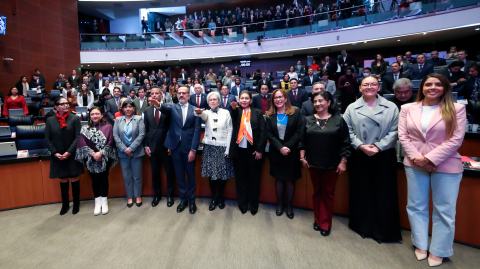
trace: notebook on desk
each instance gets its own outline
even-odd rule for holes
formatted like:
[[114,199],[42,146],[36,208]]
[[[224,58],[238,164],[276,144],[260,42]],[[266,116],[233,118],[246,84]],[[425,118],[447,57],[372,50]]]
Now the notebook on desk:
[[17,149],[15,143],[16,142],[6,142],[4,143],[0,143],[0,157],[7,156],[13,156],[17,155]]

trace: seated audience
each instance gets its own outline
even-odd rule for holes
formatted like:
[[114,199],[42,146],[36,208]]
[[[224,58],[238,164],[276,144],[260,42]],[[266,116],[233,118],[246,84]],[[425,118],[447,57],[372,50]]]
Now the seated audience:
[[312,61],[312,65],[311,63],[310,68],[311,68],[316,71],[319,72],[320,70],[320,68],[318,64],[316,64],[316,60],[313,59]]
[[259,93],[260,93],[260,87],[263,83],[264,84],[268,85],[269,89],[272,88],[272,84],[271,79],[268,78],[266,72],[262,72],[261,75],[261,79],[258,80],[256,84],[256,92]]
[[311,68],[308,69],[308,74],[304,77],[302,85],[303,87],[312,86],[315,82],[319,81],[319,79],[317,75],[313,74],[313,69]]
[[428,59],[427,62],[433,64],[435,66],[442,66],[447,65],[446,60],[441,58],[439,58],[439,52],[435,50],[431,52],[431,58]]
[[469,74],[470,76],[467,81],[465,90],[461,92],[461,96],[464,96],[466,99],[471,100],[478,101],[480,98],[480,66],[478,65],[474,65],[469,68]]
[[398,62],[395,62],[391,64],[392,74],[386,75],[382,78],[382,90],[383,94],[390,94],[394,93],[393,90],[393,85],[397,80],[401,78],[405,78],[409,79],[411,78],[408,72],[403,73],[399,72],[401,71],[401,67]]
[[298,74],[305,73],[305,69],[304,65],[301,64],[301,61],[298,61],[296,67],[295,65],[294,71],[298,73]]
[[468,72],[468,68],[472,67],[471,66],[476,64],[475,61],[471,60],[467,60],[466,58],[468,55],[466,50],[460,50],[458,53],[458,60],[463,62],[466,65],[460,70],[462,71],[467,70]]
[[292,105],[298,107],[300,110],[302,107],[302,105],[304,101],[308,100],[308,93],[303,89],[298,89],[298,80],[294,79],[290,79],[291,90],[287,92],[287,96],[288,96]]
[[450,83],[451,88],[452,86],[452,91],[455,92],[459,90],[459,88],[464,86],[467,82],[465,78],[466,76],[464,72],[460,70],[463,69],[465,65],[464,62],[460,61],[454,61],[447,67],[437,72],[439,74],[441,74],[447,78]]
[[417,59],[413,57],[412,58],[412,53],[409,51],[408,50],[405,54],[405,61],[411,65],[417,63]]
[[423,54],[418,54],[417,57],[416,63],[411,65],[410,68],[410,72],[412,79],[419,80],[423,79],[426,76],[434,72],[433,64],[427,63],[426,62],[426,56]]
[[294,71],[294,66],[291,66],[288,73],[285,73],[289,75],[289,78],[294,78],[298,80],[298,76],[297,72]]
[[217,76],[214,72],[213,74],[213,69],[209,69],[209,73],[205,76],[205,79],[208,81],[217,81]]
[[[162,92],[161,97],[162,98],[161,102],[164,104],[169,104],[173,103],[173,102],[172,98],[170,94],[167,90],[167,85],[163,84],[160,89],[161,89]],[[178,102],[178,99],[177,100]]]
[[232,74],[230,70],[229,69],[226,73],[226,74],[222,79],[222,85],[226,85],[231,84],[231,78]]
[[457,48],[455,46],[451,46],[453,47],[450,47],[449,52],[447,54],[447,59],[454,59],[458,58]]
[[[287,74],[285,74],[283,80],[282,82],[281,80],[280,88],[286,91],[287,91],[291,90],[290,83],[290,76]],[[299,80],[297,79],[296,79],[297,81]]]
[[4,102],[3,111],[3,115],[5,116],[9,116],[9,109],[23,109],[23,115],[27,115],[29,112],[26,101],[23,95],[20,95],[19,92],[16,87],[12,87],[9,92],[9,93],[3,102]]
[[260,86],[260,94],[253,96],[252,101],[252,107],[262,110],[262,111],[265,116],[266,111],[270,110],[271,96],[268,84],[263,84],[261,85]]
[[126,95],[128,93],[132,90],[134,90],[134,86],[130,81],[130,77],[126,76],[128,77],[125,77],[125,81],[126,82],[122,83],[122,89]]
[[410,66],[410,63],[406,61],[404,57],[401,55],[397,55],[396,57],[396,61],[401,67],[401,72],[403,73],[409,70]]
[[59,90],[61,93],[65,87],[65,83],[64,79],[62,75],[58,75],[60,76],[57,76],[57,81],[54,82],[52,89],[55,90]]
[[414,96],[412,91],[413,87],[413,83],[407,78],[399,78],[393,85],[394,98],[387,98],[387,99],[395,104],[400,111],[402,105],[409,103],[411,103],[415,101],[415,96]]

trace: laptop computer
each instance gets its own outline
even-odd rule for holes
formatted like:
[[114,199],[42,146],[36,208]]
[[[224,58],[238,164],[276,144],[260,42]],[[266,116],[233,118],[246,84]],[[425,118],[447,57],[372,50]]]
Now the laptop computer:
[[37,94],[37,90],[28,90],[27,93],[27,95],[36,95]]
[[76,107],[75,109],[77,114],[80,114],[85,112],[86,114],[88,111],[88,107]]
[[31,97],[25,97],[26,104],[27,103],[32,103],[32,101]]
[[11,137],[12,133],[11,134],[11,130],[9,126],[0,126],[0,137]]
[[46,116],[46,114],[54,109],[53,107],[46,107],[42,109],[44,109],[44,113]]
[[17,149],[15,143],[16,142],[3,142],[5,143],[0,143],[0,157],[5,156],[13,156],[17,155]]
[[12,116],[23,116],[24,114],[23,109],[9,109],[9,115]]

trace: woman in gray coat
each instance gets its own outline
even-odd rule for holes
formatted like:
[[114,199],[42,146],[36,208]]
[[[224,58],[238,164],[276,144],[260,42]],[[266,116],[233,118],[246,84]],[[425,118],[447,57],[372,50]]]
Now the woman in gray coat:
[[126,99],[123,103],[121,108],[124,114],[123,116],[116,118],[113,133],[114,139],[116,144],[121,166],[127,197],[127,206],[132,208],[133,202],[133,197],[136,196],[136,204],[139,208],[142,204],[142,171],[143,157],[145,153],[142,143],[145,135],[145,129],[144,122],[141,116],[135,116],[135,107],[132,101]]
[[376,77],[368,76],[362,80],[360,89],[363,96],[353,103],[349,105],[343,117],[348,126],[351,143],[353,150],[349,159],[348,168],[350,183],[350,193],[349,208],[350,214],[349,227],[363,237],[369,237],[379,242],[395,242],[401,240],[397,187],[396,156],[395,146],[397,139],[397,132],[399,113],[396,105],[377,94],[380,89],[380,83]]

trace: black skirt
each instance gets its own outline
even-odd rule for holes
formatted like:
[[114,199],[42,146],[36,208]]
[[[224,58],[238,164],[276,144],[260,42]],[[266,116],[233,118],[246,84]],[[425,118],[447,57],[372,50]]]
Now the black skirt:
[[[270,175],[276,179],[283,180],[292,181],[296,181],[302,177],[301,168],[301,162],[299,161],[300,157],[298,157],[298,160],[292,162],[291,160],[286,161],[274,162],[270,162]],[[288,154],[296,154],[296,156],[299,156],[298,150],[294,150]],[[287,159],[287,156],[282,156],[281,159],[283,158]]]
[[361,151],[352,149],[352,153],[348,163],[348,170],[350,186],[349,215],[349,227],[359,234],[378,240],[385,242],[396,242],[402,240],[400,225],[397,183],[397,171],[396,167],[397,163],[395,149],[390,149],[378,153],[370,157]]
[[49,177],[53,179],[59,178],[61,179],[78,177],[79,175],[84,174],[84,169],[83,164],[75,160],[75,153],[73,153],[68,159],[64,160],[60,160],[54,156],[51,157],[50,166],[50,170]]

